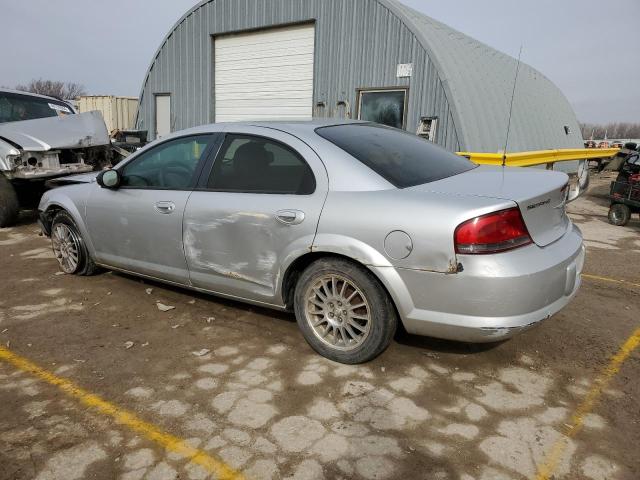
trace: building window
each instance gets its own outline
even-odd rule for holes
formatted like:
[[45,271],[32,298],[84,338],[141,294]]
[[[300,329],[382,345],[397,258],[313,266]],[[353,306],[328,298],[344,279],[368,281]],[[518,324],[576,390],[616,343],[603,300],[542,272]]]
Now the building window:
[[358,91],[358,119],[377,123],[400,129],[405,127],[406,121],[406,111],[407,89],[362,89]]
[[422,117],[418,126],[417,135],[422,137],[432,142],[435,142],[436,136],[437,121],[437,117]]

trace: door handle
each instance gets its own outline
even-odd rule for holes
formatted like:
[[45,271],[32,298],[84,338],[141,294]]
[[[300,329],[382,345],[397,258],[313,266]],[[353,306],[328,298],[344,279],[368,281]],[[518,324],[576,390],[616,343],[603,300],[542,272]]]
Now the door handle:
[[276,213],[276,219],[280,222],[286,225],[295,225],[299,224],[303,222],[305,218],[304,212],[297,210],[281,210]]
[[154,208],[160,213],[164,214],[168,214],[172,213],[175,209],[175,207],[176,207],[174,203],[170,201],[160,201],[155,203]]

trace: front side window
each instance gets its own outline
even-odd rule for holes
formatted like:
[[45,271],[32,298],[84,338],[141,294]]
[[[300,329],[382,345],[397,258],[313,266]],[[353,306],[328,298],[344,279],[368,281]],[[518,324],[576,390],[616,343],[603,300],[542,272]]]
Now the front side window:
[[339,147],[398,188],[405,188],[442,179],[473,169],[477,166],[465,158],[454,154],[420,137],[404,131],[373,124],[345,124],[315,129],[317,134]]
[[403,89],[397,89],[393,90],[360,90],[358,98],[358,118],[361,120],[369,121],[400,129],[404,127],[405,123],[406,99],[407,90]]
[[175,139],[164,143],[146,152],[126,165],[122,171],[122,186],[128,187],[159,189],[174,189],[179,190],[194,187],[196,169],[206,149],[213,141],[213,137],[208,135],[200,135],[191,137]]
[[207,186],[208,189],[220,191],[277,194],[295,194],[304,195],[313,193],[315,189],[315,179],[312,171],[304,159],[296,152],[289,147],[281,143],[261,137],[234,134],[227,136],[213,167]]

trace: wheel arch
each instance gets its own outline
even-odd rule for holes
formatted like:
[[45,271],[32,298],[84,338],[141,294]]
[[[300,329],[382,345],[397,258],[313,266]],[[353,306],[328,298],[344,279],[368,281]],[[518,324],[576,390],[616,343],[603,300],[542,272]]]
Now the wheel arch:
[[51,225],[56,214],[60,211],[64,211],[70,215],[80,232],[83,241],[90,255],[94,255],[95,251],[81,211],[71,199],[65,196],[49,199],[40,203],[39,211],[40,209],[40,221],[45,234],[50,235]]
[[402,324],[403,317],[414,307],[408,290],[393,266],[375,266],[343,252],[332,250],[314,250],[301,255],[289,264],[283,275],[281,285],[281,293],[284,304],[288,310],[292,310],[293,306],[295,287],[298,279],[302,273],[311,263],[324,258],[333,258],[345,260],[363,267],[372,274],[390,298]]
[[40,212],[39,218],[41,227],[43,232],[46,236],[51,236],[51,229],[53,220],[57,213],[61,211],[64,211],[72,215],[68,210],[61,205],[56,203],[51,203],[53,204],[48,205],[46,209]]

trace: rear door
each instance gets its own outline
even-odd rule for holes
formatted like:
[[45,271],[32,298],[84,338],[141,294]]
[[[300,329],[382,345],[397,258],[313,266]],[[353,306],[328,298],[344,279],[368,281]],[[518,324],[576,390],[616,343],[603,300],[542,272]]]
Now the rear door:
[[116,190],[97,187],[92,190],[87,202],[87,220],[98,263],[183,284],[190,282],[182,242],[182,230],[183,212],[203,166],[206,157],[218,138],[214,135],[194,135],[170,140],[153,147],[119,168],[122,178],[122,185]]
[[239,297],[270,304],[280,305],[278,286],[282,279],[284,264],[310,249],[316,232],[320,214],[328,189],[327,175],[323,164],[313,150],[294,136],[269,128],[245,126],[228,126],[222,146],[208,174],[202,176],[202,183],[189,199],[184,215],[184,246],[192,284],[197,287],[235,297]]

